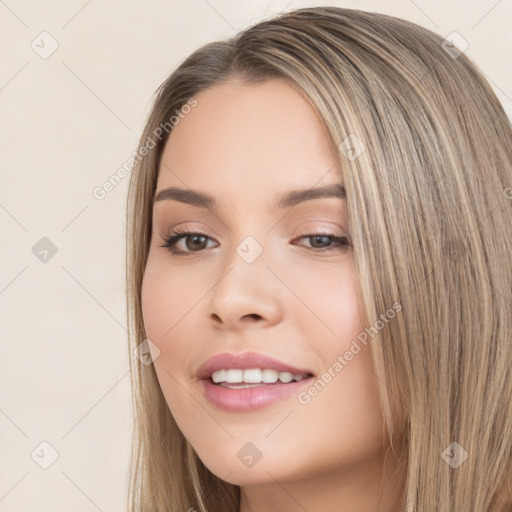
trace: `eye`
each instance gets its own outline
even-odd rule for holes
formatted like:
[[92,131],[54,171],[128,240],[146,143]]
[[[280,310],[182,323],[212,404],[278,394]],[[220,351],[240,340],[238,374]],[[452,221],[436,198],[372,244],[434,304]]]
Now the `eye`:
[[[340,250],[346,250],[350,245],[350,239],[346,236],[338,236],[333,234],[325,233],[314,233],[302,235],[295,240],[300,240],[306,238],[313,242],[311,248],[321,252],[329,252],[337,249]],[[326,247],[325,244],[329,242],[330,240],[332,244]]]
[[[159,247],[167,248],[172,254],[185,255],[197,252],[201,252],[205,248],[205,242],[213,239],[204,233],[196,231],[189,231],[179,228],[172,231],[164,238],[165,243]],[[313,233],[303,235],[293,240],[294,246],[296,240],[309,239],[312,243],[310,247],[305,247],[314,251],[324,253],[336,250],[345,251],[351,244],[348,236],[339,236],[328,233]],[[185,240],[185,250],[177,247],[178,243],[183,239]]]
[[[166,243],[160,246],[166,248],[173,254],[186,254],[190,252],[199,252],[203,249],[204,241],[211,238],[205,234],[197,231],[189,231],[177,228],[169,233],[164,239]],[[184,250],[177,248],[177,244],[181,239],[185,239],[185,242],[192,240],[191,250]],[[189,244],[185,243],[186,249]]]

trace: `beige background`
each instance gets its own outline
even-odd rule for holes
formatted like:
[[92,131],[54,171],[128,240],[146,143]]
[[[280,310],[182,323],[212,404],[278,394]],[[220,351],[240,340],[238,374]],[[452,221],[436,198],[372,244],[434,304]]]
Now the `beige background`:
[[411,20],[445,36],[456,30],[470,44],[466,51],[487,76],[510,117],[512,113],[511,33],[512,0],[438,1],[418,0],[333,2],[201,0],[154,0],[143,2],[111,0],[32,2],[21,0],[0,0],[0,151],[1,173],[0,202],[0,335],[2,354],[0,361],[0,512],[65,511],[124,511],[130,435],[132,429],[124,293],[125,205],[128,177],[100,201],[92,193],[132,156],[154,91],[185,56],[204,43],[229,37],[245,26],[271,14],[300,7],[326,4],[378,11]]

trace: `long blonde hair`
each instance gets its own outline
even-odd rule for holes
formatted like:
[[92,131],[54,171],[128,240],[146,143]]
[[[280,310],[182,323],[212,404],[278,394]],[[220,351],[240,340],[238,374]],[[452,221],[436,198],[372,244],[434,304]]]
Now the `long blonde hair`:
[[[252,83],[276,77],[287,81],[314,107],[325,123],[340,161],[347,198],[348,223],[366,325],[374,325],[382,311],[398,300],[403,310],[369,345],[380,386],[382,408],[390,439],[406,439],[404,512],[501,512],[512,509],[512,128],[502,106],[482,74],[471,60],[436,34],[410,22],[383,14],[333,7],[297,9],[257,23],[228,40],[207,44],[190,55],[159,88],[138,146],[152,147],[132,169],[127,204],[127,304],[130,355],[146,337],[141,308],[141,286],[152,233],[152,208],[162,150],[172,128],[198,92],[235,78]],[[198,509],[202,512],[239,512],[240,488],[216,477],[202,463],[175,423],[159,386],[153,365],[143,365],[133,355],[130,359],[135,419],[128,502],[131,511],[156,512]]]

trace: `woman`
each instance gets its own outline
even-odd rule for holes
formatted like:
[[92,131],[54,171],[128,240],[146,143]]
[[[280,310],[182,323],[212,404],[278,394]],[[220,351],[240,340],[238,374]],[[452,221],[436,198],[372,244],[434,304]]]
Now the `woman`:
[[494,512],[512,510],[511,451],[512,429],[512,306],[512,129],[502,107],[475,64],[438,35],[409,22],[381,14],[332,7],[298,9],[251,26],[228,41],[204,45],[183,62],[161,86],[139,143],[140,160],[132,172],[128,202],[127,282],[131,349],[139,357],[132,362],[136,422],[130,492],[130,510],[159,512],[164,510],[241,511],[321,510],[325,511]]

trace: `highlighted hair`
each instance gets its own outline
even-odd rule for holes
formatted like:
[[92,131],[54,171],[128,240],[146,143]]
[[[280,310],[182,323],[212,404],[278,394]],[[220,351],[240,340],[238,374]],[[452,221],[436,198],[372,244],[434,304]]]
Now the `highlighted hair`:
[[[326,125],[333,146],[337,148],[347,197],[347,213],[365,325],[374,325],[380,314],[398,301],[403,309],[369,344],[380,389],[382,408],[391,444],[406,440],[402,461],[404,482],[403,512],[503,512],[512,510],[512,126],[499,101],[477,66],[464,54],[451,54],[439,35],[410,22],[382,14],[331,7],[297,9],[257,23],[228,40],[207,44],[190,55],[159,88],[140,141],[141,146],[197,93],[232,79],[254,82],[275,78],[287,81],[313,106]],[[219,479],[204,466],[178,428],[162,395],[153,366],[142,365],[130,356],[135,424],[128,508],[133,512],[159,512],[195,508],[203,512],[239,512],[240,488]],[[132,171],[127,204],[127,308],[131,352],[145,337],[141,306],[141,285],[151,237],[152,209],[160,159],[170,128]],[[446,461],[465,452],[468,458],[457,467]]]

